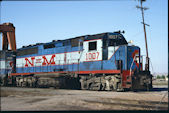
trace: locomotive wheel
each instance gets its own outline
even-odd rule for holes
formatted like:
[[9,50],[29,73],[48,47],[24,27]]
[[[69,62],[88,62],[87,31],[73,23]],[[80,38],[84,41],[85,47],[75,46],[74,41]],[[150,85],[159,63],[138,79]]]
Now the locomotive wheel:
[[91,83],[89,86],[89,90],[93,90],[98,91],[102,90],[102,84],[100,83]]
[[3,79],[2,77],[2,85],[4,86],[8,86],[8,79],[6,75]]
[[84,90],[88,89],[87,85],[85,81],[81,80],[81,89]]
[[117,92],[121,92],[125,90],[120,86],[122,85],[119,81],[116,86],[117,86],[116,89]]
[[102,91],[104,91],[106,88],[106,84],[104,83],[97,83],[89,85],[89,90]]
[[106,83],[102,83],[101,85],[101,89],[103,92],[106,88]]
[[108,75],[110,76],[106,76],[105,79],[106,79],[105,82],[105,86],[103,85],[105,88],[105,90],[110,91],[112,90],[117,91],[121,91],[122,90],[121,85],[121,79],[120,75]]
[[86,79],[84,76],[81,76],[80,83],[81,85],[81,89],[84,90],[88,89]]

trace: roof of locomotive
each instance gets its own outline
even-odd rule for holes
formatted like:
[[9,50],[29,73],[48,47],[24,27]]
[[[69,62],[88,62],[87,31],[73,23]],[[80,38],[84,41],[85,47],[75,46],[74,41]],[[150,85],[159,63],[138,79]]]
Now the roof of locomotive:
[[[60,43],[69,42],[67,41],[72,41],[74,43],[76,43],[78,39],[79,42],[79,38],[80,39],[84,41],[88,40],[99,39],[106,38],[107,35],[121,35],[124,39],[125,41],[125,39],[121,33],[120,34],[120,30],[119,32],[108,32],[91,35],[88,35],[78,36],[74,38],[72,38],[61,40],[53,40],[52,42],[42,43],[31,44],[27,46],[23,46],[23,47],[16,50],[20,50],[25,49],[36,47],[40,45],[53,44]],[[73,41],[73,40],[77,40],[74,42]]]

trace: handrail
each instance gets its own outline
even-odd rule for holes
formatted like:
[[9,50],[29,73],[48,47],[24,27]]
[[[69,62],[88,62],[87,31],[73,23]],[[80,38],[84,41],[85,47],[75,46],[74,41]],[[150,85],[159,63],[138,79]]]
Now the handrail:
[[130,67],[130,75],[131,77],[131,73],[132,69],[131,69],[133,65],[136,55],[135,55],[133,59],[132,63]]

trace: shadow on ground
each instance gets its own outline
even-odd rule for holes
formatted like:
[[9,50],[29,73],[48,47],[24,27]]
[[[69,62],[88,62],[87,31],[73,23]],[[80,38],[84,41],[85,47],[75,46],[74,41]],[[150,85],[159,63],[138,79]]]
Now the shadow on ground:
[[154,88],[150,91],[168,91],[168,88]]
[[168,88],[164,87],[165,88],[155,88],[148,90],[134,90],[134,92],[143,92],[147,91],[151,92],[155,92],[168,91]]

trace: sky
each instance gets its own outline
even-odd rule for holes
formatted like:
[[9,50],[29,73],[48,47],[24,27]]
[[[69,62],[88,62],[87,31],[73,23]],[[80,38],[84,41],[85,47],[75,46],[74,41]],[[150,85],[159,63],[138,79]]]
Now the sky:
[[[101,33],[106,32],[112,32],[120,30],[125,30],[124,36],[127,41],[133,40],[133,44],[141,48],[141,54],[146,55],[144,35],[142,22],[141,11],[135,7],[139,4],[138,0],[110,0],[106,1],[102,0],[84,1],[59,1],[55,1],[2,1],[0,5],[1,5],[1,12],[0,22],[1,24],[7,22],[13,23],[15,27],[15,32],[16,38],[17,48],[31,44],[51,42],[53,40],[59,40],[71,38],[84,35]],[[151,25],[146,27],[147,35],[148,46],[150,61],[150,68],[152,73],[168,73],[168,0],[148,0],[142,4],[150,9],[145,11],[145,23]],[[2,39],[0,43],[2,45]]]

